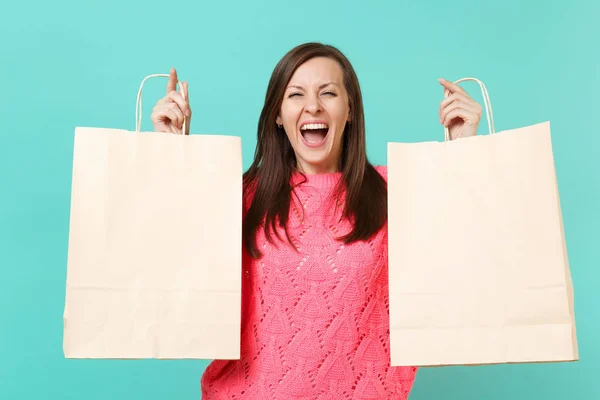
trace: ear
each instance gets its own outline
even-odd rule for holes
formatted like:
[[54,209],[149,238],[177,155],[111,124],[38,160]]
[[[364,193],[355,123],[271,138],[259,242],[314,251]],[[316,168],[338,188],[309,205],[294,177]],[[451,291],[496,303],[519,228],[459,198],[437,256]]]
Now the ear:
[[279,125],[283,125],[282,120],[280,116],[277,116],[276,120],[276,124]]

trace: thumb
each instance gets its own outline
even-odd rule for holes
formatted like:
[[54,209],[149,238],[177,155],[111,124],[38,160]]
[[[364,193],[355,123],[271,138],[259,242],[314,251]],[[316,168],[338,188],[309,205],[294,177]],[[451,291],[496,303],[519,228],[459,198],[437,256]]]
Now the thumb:
[[186,81],[185,80],[182,84],[182,95],[183,97],[187,102],[189,105],[189,97],[188,86],[188,82]]
[[170,74],[166,89],[166,93],[176,90],[176,86],[178,81],[176,69],[171,67]]

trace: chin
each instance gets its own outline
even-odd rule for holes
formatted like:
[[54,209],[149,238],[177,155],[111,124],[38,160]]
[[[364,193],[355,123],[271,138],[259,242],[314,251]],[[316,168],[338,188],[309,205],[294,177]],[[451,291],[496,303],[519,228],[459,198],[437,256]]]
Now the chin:
[[326,168],[331,165],[335,164],[331,159],[331,153],[328,151],[318,152],[307,152],[303,151],[297,154],[301,159],[302,163],[314,169],[318,170],[322,168]]

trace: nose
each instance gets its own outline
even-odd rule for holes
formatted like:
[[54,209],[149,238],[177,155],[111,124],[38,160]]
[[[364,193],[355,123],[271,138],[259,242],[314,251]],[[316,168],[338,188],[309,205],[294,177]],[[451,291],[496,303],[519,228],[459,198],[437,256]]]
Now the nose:
[[322,107],[319,99],[318,96],[312,95],[308,95],[306,96],[305,111],[306,111],[311,114],[316,114],[321,111],[322,111]]

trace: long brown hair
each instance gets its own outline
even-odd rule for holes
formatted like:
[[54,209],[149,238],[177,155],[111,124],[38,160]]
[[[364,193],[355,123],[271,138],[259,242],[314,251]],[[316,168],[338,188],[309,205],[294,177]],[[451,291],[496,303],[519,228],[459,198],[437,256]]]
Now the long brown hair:
[[353,229],[346,235],[338,239],[346,243],[368,239],[384,225],[387,219],[387,186],[385,181],[368,160],[366,150],[365,125],[361,91],[355,71],[347,58],[335,47],[319,43],[306,43],[291,49],[277,64],[271,76],[268,86],[264,105],[259,119],[257,144],[253,163],[243,177],[245,197],[252,196],[252,202],[245,215],[243,223],[243,242],[251,257],[258,258],[262,255],[256,244],[256,232],[263,223],[266,237],[272,242],[271,231],[281,240],[277,231],[277,225],[284,228],[288,241],[292,244],[287,227],[293,188],[290,181],[296,166],[296,158],[292,147],[283,129],[277,126],[276,119],[282,104],[285,89],[296,69],[305,62],[316,57],[326,57],[337,61],[343,70],[345,88],[348,94],[351,121],[347,123],[343,134],[342,151],[339,168],[342,172],[342,184],[337,187],[337,194],[345,194],[343,217],[353,222]]

